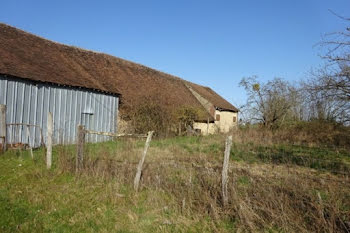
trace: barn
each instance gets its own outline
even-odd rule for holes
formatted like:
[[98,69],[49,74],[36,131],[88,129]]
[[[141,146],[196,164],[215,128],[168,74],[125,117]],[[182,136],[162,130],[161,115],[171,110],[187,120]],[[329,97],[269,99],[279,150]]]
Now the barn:
[[[211,89],[203,86],[186,81],[178,77],[123,59],[106,54],[87,50],[54,42],[40,37],[5,24],[0,24],[0,74],[3,80],[17,77],[20,81],[32,82],[36,85],[53,85],[57,88],[64,88],[64,92],[56,91],[63,102],[57,101],[53,108],[57,109],[57,103],[64,103],[70,99],[72,94],[66,95],[67,88],[79,91],[93,93],[107,97],[118,98],[117,104],[102,103],[109,108],[118,108],[109,118],[115,121],[109,125],[114,128],[103,127],[96,123],[102,120],[96,116],[101,110],[95,108],[95,98],[91,98],[92,105],[85,106],[85,102],[79,105],[83,107],[78,114],[83,114],[81,122],[77,117],[75,123],[70,124],[80,123],[88,116],[89,108],[94,110],[92,124],[94,128],[103,131],[117,130],[121,133],[128,132],[129,128],[127,120],[133,110],[148,100],[153,102],[170,112],[175,112],[182,107],[190,107],[198,112],[194,127],[203,134],[219,132],[226,132],[237,125],[238,110],[231,104]],[[60,140],[68,141],[59,130],[56,134],[56,143]],[[87,101],[83,95],[78,94],[78,100]],[[59,129],[69,135],[60,122]],[[18,99],[22,98],[23,89],[20,89]],[[15,123],[22,118],[15,113],[16,117]],[[4,83],[0,92],[4,92]]]
[[[6,105],[6,127],[1,126],[0,133],[6,135],[7,144],[24,144],[37,147],[46,142],[48,112],[52,113],[54,126],[53,139],[53,144],[75,144],[77,125],[82,124],[88,129],[113,133],[117,132],[117,122],[120,94],[114,89],[110,90],[84,79],[84,76],[71,70],[63,70],[62,66],[68,67],[72,65],[58,60],[47,59],[46,55],[49,51],[42,50],[28,38],[29,34],[4,24],[0,24],[0,105]],[[93,142],[108,140],[108,137],[91,135],[86,140]],[[22,45],[15,42],[22,39]],[[53,53],[54,56],[60,55]]]
[[[40,82],[29,78],[16,77],[4,74],[0,74],[0,104],[5,105],[6,119],[6,131],[7,145],[24,144],[33,147],[39,147],[42,143],[46,143],[48,113],[51,112],[53,117],[53,144],[70,144],[75,143],[77,125],[82,124],[88,129],[99,131],[112,132],[117,132],[117,126],[116,122],[118,111],[118,94],[114,93],[107,93],[97,90],[90,89],[80,86],[70,86],[62,80],[57,83]],[[95,135],[87,138],[89,142],[96,142],[106,140],[108,138]],[[3,128],[0,132],[4,132]]]

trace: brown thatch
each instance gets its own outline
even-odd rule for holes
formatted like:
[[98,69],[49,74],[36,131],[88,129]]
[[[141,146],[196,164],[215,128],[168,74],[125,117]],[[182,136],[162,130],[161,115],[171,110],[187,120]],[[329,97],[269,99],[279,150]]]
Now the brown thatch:
[[209,87],[205,87],[200,85],[185,81],[188,84],[198,93],[204,98],[211,102],[214,106],[215,107],[222,110],[226,110],[234,112],[238,112],[238,109],[231,104],[223,98],[210,88]]
[[[105,54],[86,50],[53,42],[4,24],[0,24],[0,74],[4,74],[32,80],[93,89],[122,95],[122,103],[121,108],[126,108],[138,105],[146,98],[151,98],[160,104],[170,109],[175,109],[180,106],[189,106],[200,109],[200,120],[208,119],[208,114],[201,105],[186,87],[183,80],[177,77],[122,59]],[[215,93],[207,96],[211,98],[216,95],[222,100],[224,100]],[[221,104],[213,98],[213,104]],[[222,103],[226,104],[225,99]]]

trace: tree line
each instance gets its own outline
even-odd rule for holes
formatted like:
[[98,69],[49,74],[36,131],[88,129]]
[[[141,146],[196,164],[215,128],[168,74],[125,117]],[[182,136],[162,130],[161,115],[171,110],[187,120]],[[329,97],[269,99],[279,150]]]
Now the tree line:
[[[260,82],[257,76],[245,77],[240,81],[240,86],[244,88],[248,96],[246,104],[241,107],[241,115],[244,123],[252,124],[257,123],[267,128],[276,129],[291,122],[300,121],[311,121],[316,120],[333,122],[348,126],[350,125],[350,27],[346,27],[342,32],[327,33],[318,45],[324,51],[321,57],[324,61],[324,65],[320,68],[310,72],[309,77],[296,83],[292,83],[282,78],[275,78],[267,82]],[[341,17],[341,18],[350,24],[350,18]]]

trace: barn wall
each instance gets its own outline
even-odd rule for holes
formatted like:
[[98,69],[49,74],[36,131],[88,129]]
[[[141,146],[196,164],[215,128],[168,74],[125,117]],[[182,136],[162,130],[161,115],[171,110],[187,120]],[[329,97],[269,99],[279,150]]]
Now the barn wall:
[[[215,117],[216,119],[216,115],[220,115],[220,121],[215,121],[215,123],[218,127],[222,133],[227,133],[232,129],[238,125],[238,114],[237,112],[223,111],[216,110],[215,113]],[[234,122],[233,120],[234,116],[236,121]]]
[[218,132],[219,130],[216,124],[214,123],[209,123],[209,127],[208,128],[208,123],[198,122],[194,122],[193,127],[194,129],[198,129],[200,130],[202,135],[214,134]]
[[[214,123],[209,123],[209,134],[214,134],[218,132],[224,133],[228,133],[228,132],[238,126],[238,114],[237,112],[225,111],[215,110],[215,118],[217,116],[216,115],[220,115],[220,119],[219,121],[217,120],[216,119]],[[194,126],[194,129],[200,129],[202,135],[207,135],[207,123],[195,122],[193,126]],[[235,122],[234,120],[235,117]]]
[[[29,143],[32,147],[36,147],[40,146],[41,131],[43,136],[44,143],[46,143],[47,127],[47,118],[48,112],[52,112],[54,119],[54,125],[53,144],[71,144],[76,142],[76,131],[78,123],[85,125],[87,129],[109,132],[116,132],[117,128],[118,100],[117,96],[76,88],[54,85],[43,83],[36,83],[6,76],[0,75],[0,104],[7,104],[6,118],[7,124],[12,123],[23,123],[41,126],[41,130],[38,127],[29,127]],[[28,144],[28,136],[26,127],[12,126],[7,126],[7,143],[21,143]],[[108,140],[108,137],[95,135],[89,135],[86,139],[90,142],[96,142]]]

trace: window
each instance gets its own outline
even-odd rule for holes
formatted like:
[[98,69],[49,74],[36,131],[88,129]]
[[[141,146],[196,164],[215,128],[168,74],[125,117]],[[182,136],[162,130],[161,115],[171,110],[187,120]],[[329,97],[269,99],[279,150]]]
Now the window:
[[233,117],[233,122],[236,122],[237,120],[236,116]]
[[216,114],[216,121],[220,121],[220,114]]

